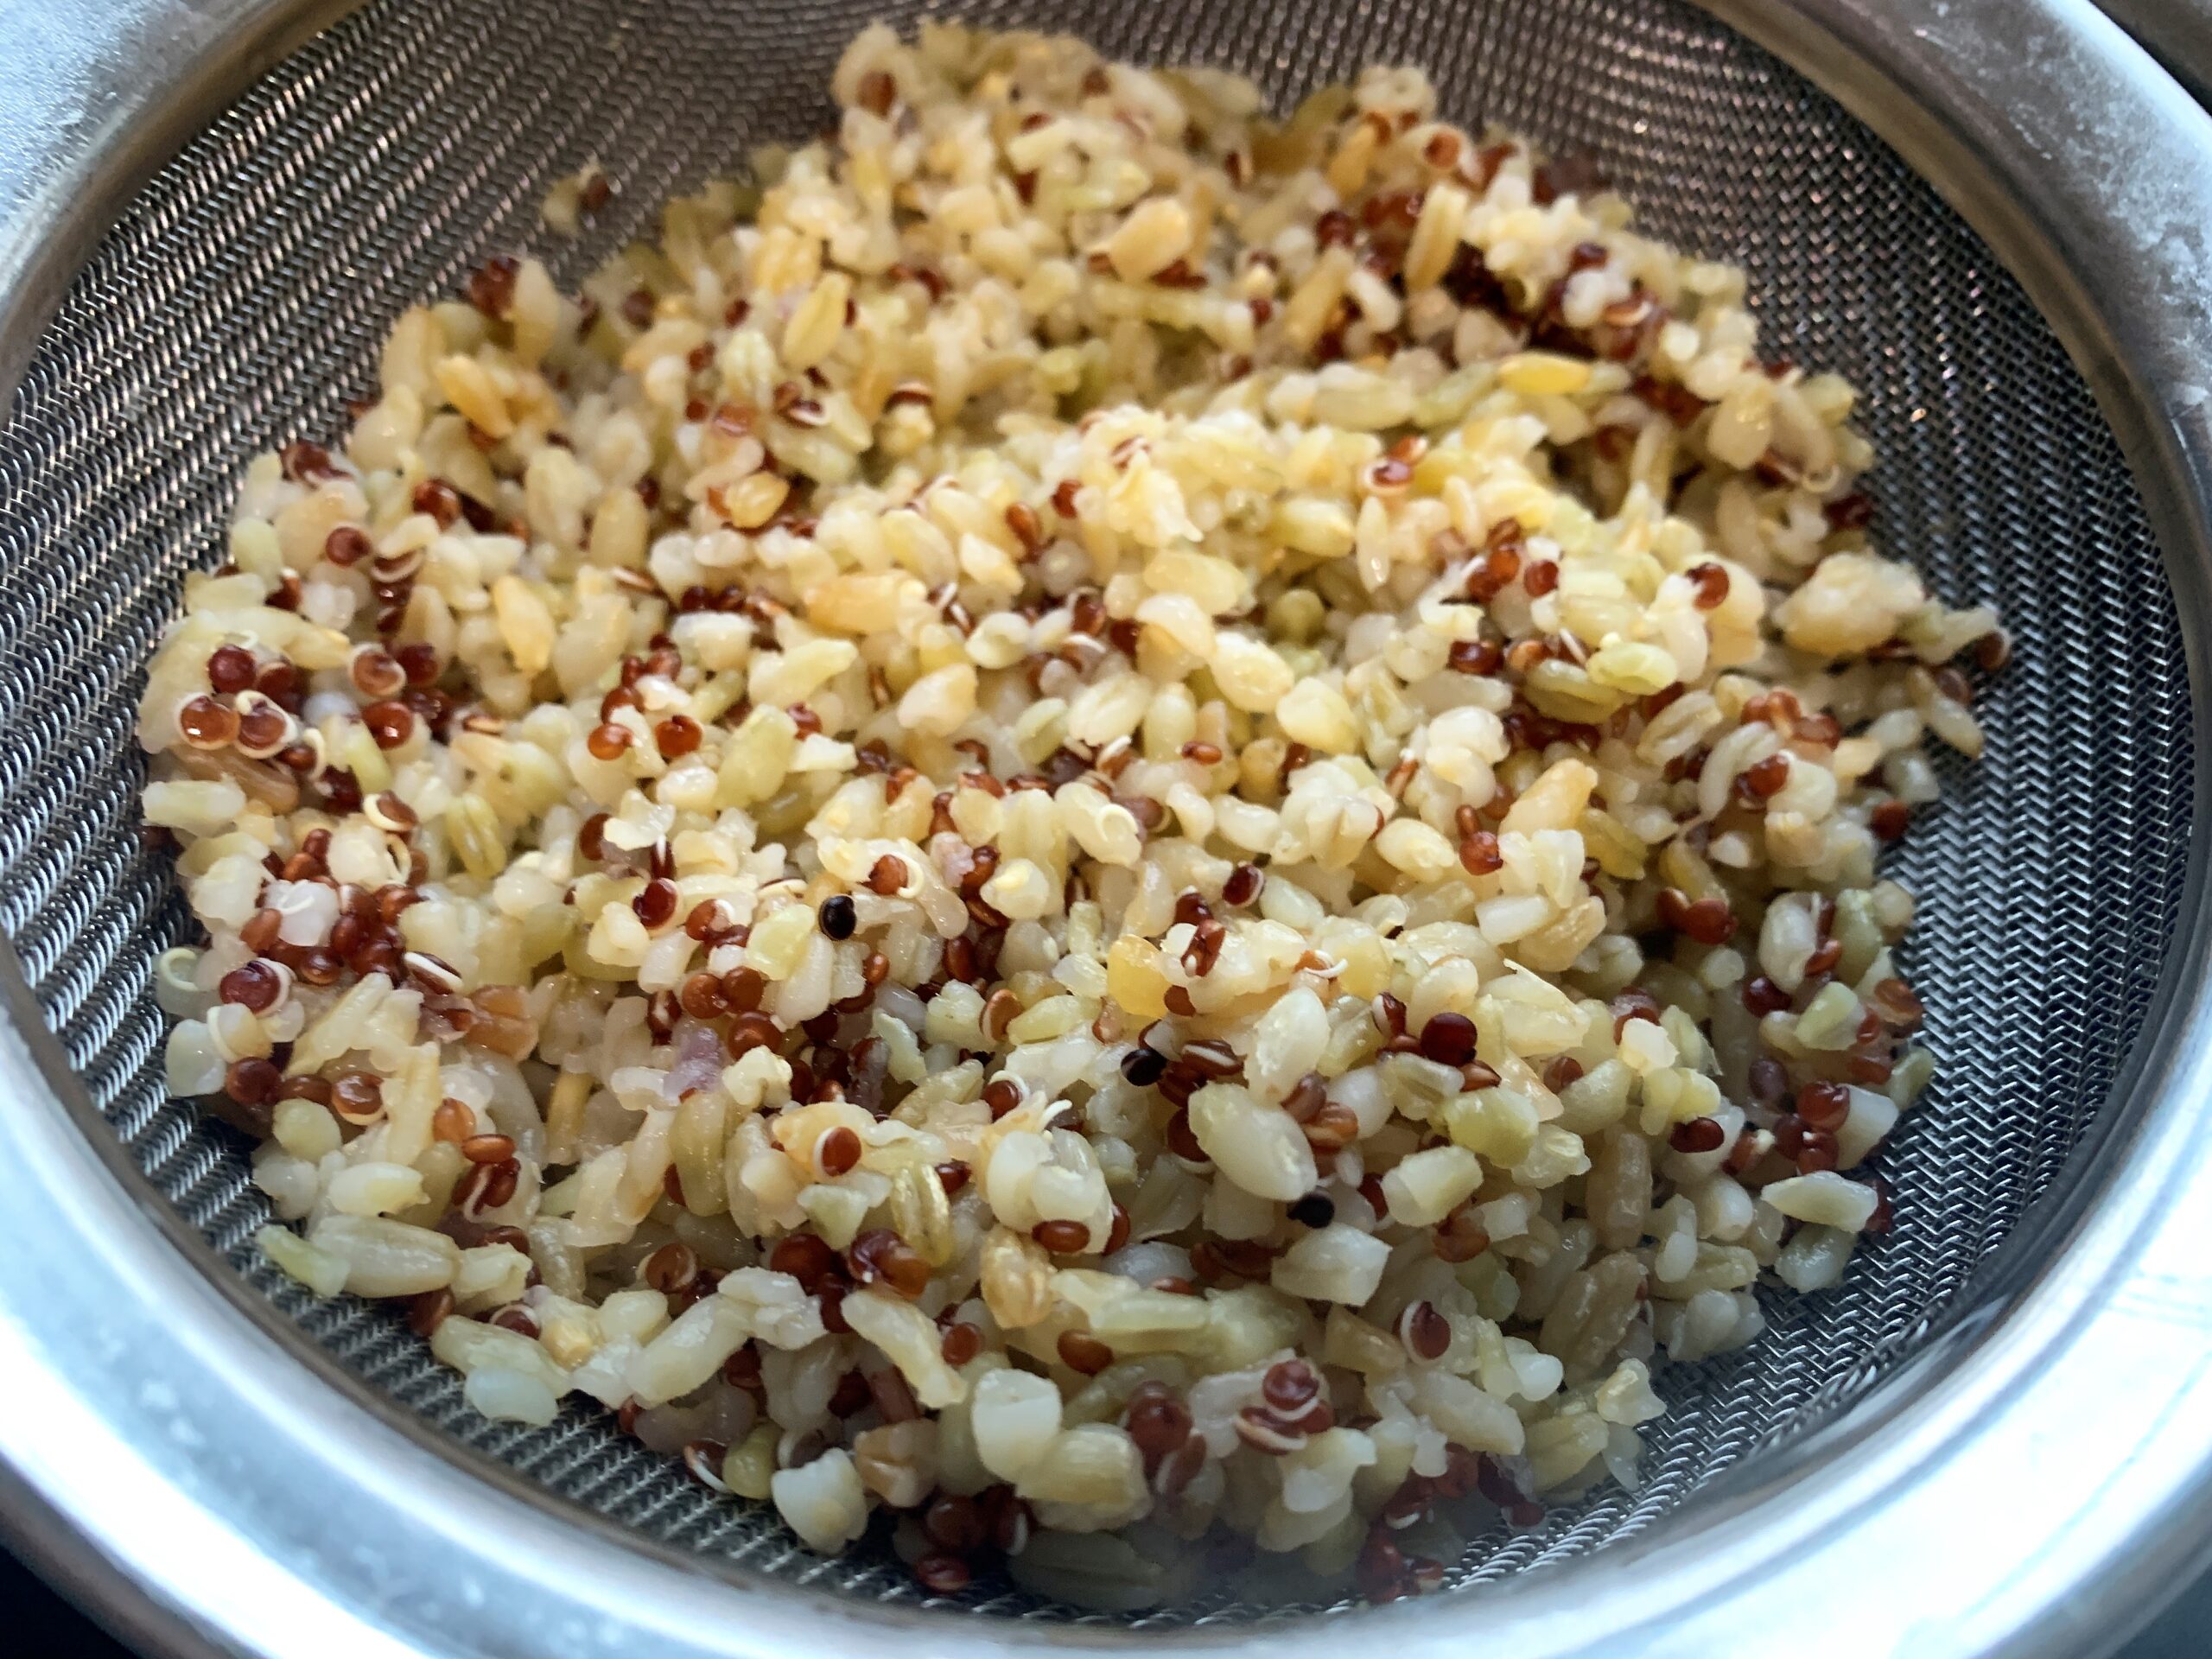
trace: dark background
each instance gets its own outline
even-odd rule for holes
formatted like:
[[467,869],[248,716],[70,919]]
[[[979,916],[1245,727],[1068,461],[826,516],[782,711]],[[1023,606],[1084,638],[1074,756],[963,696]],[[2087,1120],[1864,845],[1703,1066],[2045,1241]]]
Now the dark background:
[[[0,1551],[0,1616],[11,1635],[0,1642],[0,1649],[16,1659],[135,1659],[133,1655],[80,1616],[13,1558]],[[2212,1649],[2212,1578],[2195,1585],[2181,1601],[2126,1649],[2124,1659],[2201,1659]]]

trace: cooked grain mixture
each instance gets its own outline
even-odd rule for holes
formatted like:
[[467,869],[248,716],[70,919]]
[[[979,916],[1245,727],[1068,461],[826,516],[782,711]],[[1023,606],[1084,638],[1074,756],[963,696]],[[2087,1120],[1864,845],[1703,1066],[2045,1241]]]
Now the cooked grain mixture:
[[1591,169],[1442,122],[1418,72],[1379,68],[1275,121],[1242,79],[1110,65],[1077,41],[927,27],[916,45],[871,29],[839,66],[835,139],[757,157],[757,186],[712,186],[569,298],[535,259],[493,259],[453,302],[407,312],[343,444],[293,443],[248,469],[225,567],[194,579],[149,676],[138,735],[156,758],[145,801],[210,941],[163,959],[169,1082],[251,1129],[270,1259],[316,1294],[399,1298],[484,1414],[537,1425],[586,1395],[730,1501],[768,1499],[813,1549],[846,1548],[879,1512],[922,1584],[948,1592],[1001,1560],[1033,1590],[1119,1607],[1183,1593],[1209,1533],[1382,1599],[1437,1584],[1460,1535],[1635,1473],[1655,1367],[1751,1342],[1762,1283],[1827,1287],[1889,1210],[1865,1162],[1928,1078],[1919,1004],[1892,959],[1913,905],[1876,861],[1936,790],[1924,738],[1979,751],[1960,652],[2002,661],[1993,616],[1949,609],[1870,545],[1849,386],[1760,355],[1740,273],[1643,238]]

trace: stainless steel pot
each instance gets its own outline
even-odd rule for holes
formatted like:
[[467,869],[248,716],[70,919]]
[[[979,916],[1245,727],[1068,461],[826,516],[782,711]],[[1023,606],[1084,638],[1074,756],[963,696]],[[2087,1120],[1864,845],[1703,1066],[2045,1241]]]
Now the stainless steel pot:
[[874,7],[789,1],[372,5],[220,111],[345,8],[315,0],[0,0],[0,384],[21,391],[0,454],[0,913],[15,944],[0,971],[0,1507],[15,1541],[148,1648],[173,1653],[761,1656],[864,1647],[882,1654],[1242,1646],[1314,1654],[1348,1640],[1419,1653],[1715,1655],[1784,1639],[1800,1654],[2088,1654],[2124,1637],[2212,1543],[2212,987],[2202,839],[2207,715],[2198,635],[2212,595],[2212,123],[2111,25],[2078,0],[1710,0],[1710,17],[1663,0],[1516,0],[1294,13],[1213,3],[1170,16],[987,3],[987,19],[1048,16],[1147,57],[1191,52],[1253,66],[1281,87],[1389,54],[1438,63],[1449,96],[1601,156],[1664,231],[1750,262],[1791,348],[1866,379],[1888,462],[1880,529],[1959,597],[1997,594],[2022,636],[1981,777],[1908,858],[1927,903],[1923,960],[1948,1080],[1894,1154],[1901,1226],[1832,1304],[1783,1307],[1759,1350],[1672,1383],[1677,1411],[1643,1492],[1598,1499],[1541,1536],[1478,1546],[1453,1594],[1329,1621],[1202,1606],[1127,1625],[948,1613],[880,1566],[812,1563],[773,1526],[682,1488],[581,1416],[527,1438],[469,1427],[404,1334],[364,1309],[306,1310],[236,1249],[253,1216],[235,1150],[159,1100],[147,966],[179,924],[131,837],[130,674],[188,563],[206,557],[230,470],[269,438],[327,423],[384,320],[529,226],[537,190],[601,144],[633,222],[674,175],[729,156],[747,119],[789,126],[830,51]]

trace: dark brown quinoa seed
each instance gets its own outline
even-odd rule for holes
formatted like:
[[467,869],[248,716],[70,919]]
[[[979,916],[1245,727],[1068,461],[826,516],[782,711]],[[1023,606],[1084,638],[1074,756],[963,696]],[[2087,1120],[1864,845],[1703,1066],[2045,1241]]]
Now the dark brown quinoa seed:
[[245,1058],[232,1062],[226,1070],[223,1091],[233,1101],[243,1105],[264,1104],[276,1098],[283,1080],[280,1069],[268,1058]]
[[863,1150],[858,1134],[849,1126],[837,1125],[819,1137],[815,1144],[813,1160],[820,1179],[833,1180],[849,1173],[859,1164]]
[[286,477],[300,482],[315,483],[341,476],[327,451],[322,446],[306,441],[296,441],[284,445],[279,452],[283,472]]
[[370,1122],[383,1113],[382,1081],[372,1073],[351,1070],[340,1072],[331,1081],[331,1109],[343,1120],[358,1123]]
[[220,1001],[238,1005],[257,1014],[266,1012],[278,1001],[283,992],[283,975],[269,963],[257,958],[245,963],[222,977],[217,991]]
[[1741,994],[1741,1000],[1747,1011],[1758,1017],[1788,1009],[1791,1005],[1790,995],[1764,974],[1753,976],[1745,982]]
[[352,683],[361,694],[371,698],[392,698],[407,687],[407,675],[397,658],[378,645],[364,645],[354,653],[348,670]]
[[[410,685],[423,691],[438,683],[438,648],[418,640],[405,645],[394,652]],[[492,719],[488,715],[480,715],[477,719]]]
[[963,1321],[955,1323],[947,1327],[941,1340],[940,1351],[944,1363],[957,1369],[969,1363],[981,1354],[983,1344],[982,1328]]
[[1359,1123],[1357,1115],[1349,1106],[1325,1101],[1301,1127],[1306,1138],[1317,1153],[1333,1152],[1349,1145],[1359,1136]]
[[1472,1021],[1464,1015],[1446,1010],[1432,1016],[1420,1034],[1420,1051],[1425,1058],[1440,1064],[1455,1066],[1463,1065],[1474,1058],[1477,1033]]
[[371,704],[362,711],[361,718],[378,747],[386,750],[397,749],[405,744],[414,734],[416,721],[415,714],[405,703],[386,699]]
[[920,1522],[923,1535],[940,1549],[958,1556],[981,1548],[986,1541],[986,1529],[976,1502],[970,1497],[940,1491],[924,1510]]
[[984,1089],[982,1097],[994,1122],[1005,1117],[1019,1107],[1023,1098],[1023,1091],[1020,1084],[1011,1077],[1001,1077],[993,1079]]
[[1908,982],[1900,978],[1890,977],[1878,982],[1870,995],[1869,1006],[1885,1025],[1897,1029],[1909,1030],[1916,1028],[1925,1019],[1925,1008],[1921,1000]]
[[1850,1113],[1849,1092],[1840,1084],[1816,1081],[1800,1087],[1796,1098],[1796,1116],[1813,1128],[1832,1132],[1840,1128]]
[[649,930],[658,931],[673,921],[679,899],[677,888],[673,881],[664,878],[656,878],[648,881],[645,886],[631,901],[633,912]]
[[1829,1130],[1806,1126],[1800,1130],[1795,1160],[1800,1173],[1808,1174],[1834,1171],[1839,1167],[1840,1154],[1835,1135]]
[[686,1014],[698,1020],[713,1020],[726,1011],[720,977],[711,973],[702,971],[689,975],[677,994],[679,1004]]
[[501,1164],[471,1164],[453,1192],[452,1208],[467,1219],[475,1220],[485,1212],[499,1208],[512,1198],[519,1178],[519,1167],[512,1160]]
[[251,652],[238,645],[225,645],[215,649],[208,658],[207,670],[211,686],[216,693],[226,695],[242,690],[254,684],[257,670],[256,661]]
[[1490,1237],[1477,1217],[1471,1202],[1455,1210],[1437,1229],[1432,1243],[1432,1250],[1441,1261],[1456,1263],[1472,1260],[1489,1248]]
[[417,1336],[427,1338],[433,1335],[438,1327],[455,1310],[455,1300],[450,1288],[442,1288],[416,1294],[408,1299],[408,1321],[410,1327]]
[[1264,886],[1264,872],[1250,863],[1239,863],[1233,868],[1223,887],[1222,899],[1224,903],[1234,907],[1243,907],[1254,903],[1259,897]]
[[937,1594],[955,1594],[969,1587],[973,1579],[972,1569],[958,1555],[940,1552],[922,1555],[914,1561],[912,1570],[916,1580],[926,1589]]
[[1459,858],[1463,868],[1471,874],[1478,876],[1494,874],[1503,868],[1503,860],[1497,835],[1487,830],[1477,830],[1464,836],[1459,846]]
[[229,706],[205,695],[190,698],[177,713],[177,728],[193,748],[213,751],[228,747],[239,735],[240,722],[237,713]]
[[1269,1456],[1286,1456],[1303,1449],[1308,1439],[1305,1431],[1262,1407],[1245,1407],[1233,1421],[1237,1438],[1246,1446]]
[[1123,1078],[1135,1087],[1149,1087],[1158,1083],[1166,1071],[1166,1058],[1157,1051],[1140,1042],[1124,1055],[1119,1066]]
[[326,948],[317,947],[305,951],[298,960],[296,971],[302,982],[316,987],[326,987],[335,982],[343,972],[344,964],[337,955]]
[[795,1277],[810,1295],[843,1277],[843,1264],[836,1249],[817,1234],[802,1232],[791,1234],[778,1242],[770,1251],[767,1264],[772,1270]]
[[1217,962],[1227,937],[1226,925],[1210,917],[1196,925],[1192,940],[1181,958],[1185,970],[1194,976],[1202,977],[1211,973]]
[[830,1393],[830,1414],[836,1418],[848,1418],[866,1410],[876,1399],[876,1394],[868,1387],[868,1377],[857,1367],[836,1380],[836,1386]]
[[1376,995],[1372,1006],[1371,1015],[1377,1030],[1387,1038],[1402,1035],[1406,1033],[1408,1015],[1404,1003],[1391,993],[1384,992]]
[[1726,1130],[1717,1120],[1708,1117],[1698,1117],[1675,1125],[1669,1135],[1669,1144],[1674,1150],[1688,1154],[1698,1154],[1719,1150],[1726,1138]]
[[1176,1061],[1170,1061],[1156,1084],[1162,1096],[1179,1109],[1186,1109],[1192,1097],[1202,1083],[1197,1072]]
[[880,1282],[911,1301],[926,1292],[932,1273],[928,1262],[895,1232],[879,1227],[862,1232],[845,1251],[845,1264],[855,1283],[864,1285]]
[[1776,753],[1766,757],[1747,767],[1741,775],[1745,786],[1753,797],[1764,800],[1777,793],[1789,781],[1790,761],[1785,753]]
[[1694,605],[1700,610],[1714,610],[1725,602],[1730,591],[1731,582],[1726,569],[1717,563],[1707,562],[1689,569],[1685,574],[1694,587]]
[[1676,888],[1662,889],[1656,902],[1661,919],[1669,926],[1707,946],[1722,944],[1736,932],[1738,923],[1726,899],[1713,895],[1693,901]]
[[1433,1362],[1443,1357],[1449,1347],[1452,1334],[1449,1320],[1428,1301],[1421,1300],[1410,1304],[1400,1317],[1396,1332],[1410,1357],[1421,1362]]
[[1301,1358],[1293,1357],[1274,1362],[1263,1375],[1261,1395],[1269,1408],[1281,1412],[1294,1413],[1304,1410],[1323,1394],[1321,1380],[1310,1363]]
[[701,942],[716,941],[730,929],[728,910],[720,899],[707,899],[696,906],[687,915],[684,926],[687,936]]
[[432,479],[419,484],[413,492],[412,503],[415,511],[432,517],[442,529],[448,528],[461,517],[463,509],[460,493],[450,484],[442,480]]
[[1180,1057],[1181,1063],[1207,1079],[1218,1080],[1236,1077],[1243,1070],[1243,1062],[1226,1043],[1212,1039],[1203,1039],[1186,1043]]
[[1144,1458],[1148,1471],[1155,1469],[1160,1461],[1180,1449],[1190,1438],[1192,1426],[1189,1410],[1165,1383],[1153,1381],[1141,1383],[1131,1393],[1124,1408],[1124,1426]]
[[985,1001],[980,1023],[984,1036],[995,1045],[1005,1042],[1007,1027],[1023,1011],[1020,997],[1009,988],[1001,987],[992,991]]
[[690,1287],[698,1275],[700,1265],[695,1253],[681,1243],[671,1243],[654,1250],[639,1265],[638,1281],[664,1294],[676,1294]]
[[515,1150],[514,1141],[504,1135],[488,1134],[468,1136],[459,1143],[463,1157],[472,1164],[498,1164],[513,1156]]
[[1659,1023],[1663,1011],[1656,998],[1639,987],[1632,987],[1615,995],[1610,1006],[1615,1022],[1615,1039],[1617,1042],[1628,1023],[1639,1020]]
[[1480,677],[1494,676],[1504,664],[1503,649],[1494,639],[1458,640],[1449,647],[1446,664],[1453,671]]
[[479,312],[493,320],[504,319],[512,307],[520,270],[520,263],[513,255],[501,254],[493,256],[470,274],[464,287],[467,299]]
[[1090,1236],[1088,1229],[1080,1222],[1057,1219],[1039,1222],[1032,1230],[1032,1237],[1052,1254],[1064,1255],[1082,1253],[1088,1250]]
[[[760,1001],[766,988],[766,979],[759,970],[741,966],[722,976],[721,993],[724,1006],[741,1020],[749,1017],[766,1021],[767,1016],[756,1014]],[[772,1021],[768,1023],[771,1034],[766,1039],[772,1045],[774,1040]]]
[[1085,1332],[1071,1330],[1062,1333],[1057,1342],[1057,1353],[1062,1363],[1084,1376],[1095,1376],[1113,1363],[1114,1356],[1111,1349],[1094,1337]]
[[686,715],[678,714],[667,716],[655,726],[656,747],[665,759],[677,759],[694,753],[700,747],[703,736],[702,730],[697,722]]

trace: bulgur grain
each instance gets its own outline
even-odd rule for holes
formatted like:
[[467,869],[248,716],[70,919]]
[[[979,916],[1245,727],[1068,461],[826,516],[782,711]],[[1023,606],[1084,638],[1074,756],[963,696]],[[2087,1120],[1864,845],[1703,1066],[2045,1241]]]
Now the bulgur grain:
[[[2008,654],[1989,612],[1950,610],[1870,546],[1840,383],[1766,371],[1738,280],[1642,236],[1588,167],[1441,122],[1418,73],[1376,69],[1276,122],[1241,81],[1105,65],[1078,42],[930,24],[913,45],[872,28],[837,67],[835,137],[764,159],[765,191],[715,186],[668,207],[665,257],[628,251],[567,300],[535,259],[495,258],[468,279],[470,306],[410,310],[348,444],[292,443],[248,469],[236,536],[289,558],[194,581],[150,671],[137,735],[156,758],[145,801],[210,943],[163,964],[169,1082],[255,1130],[270,1260],[316,1293],[398,1296],[480,1410],[534,1423],[585,1393],[729,1501],[772,1501],[811,1548],[834,1552],[896,1508],[921,1582],[948,1595],[1025,1541],[1122,1599],[1185,1581],[1185,1540],[1224,1527],[1382,1598],[1433,1586],[1442,1570],[1390,1535],[1478,1489],[1516,1525],[1635,1459],[1653,1357],[1702,1358],[1758,1334],[1759,1278],[1818,1289],[1891,1215],[1868,1158],[1927,1081],[1922,1006],[1896,959],[1912,906],[1875,861],[1936,797],[1925,738],[1979,751],[1973,680]],[[607,197],[591,168],[548,200],[563,229]]]

